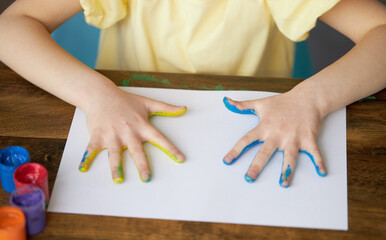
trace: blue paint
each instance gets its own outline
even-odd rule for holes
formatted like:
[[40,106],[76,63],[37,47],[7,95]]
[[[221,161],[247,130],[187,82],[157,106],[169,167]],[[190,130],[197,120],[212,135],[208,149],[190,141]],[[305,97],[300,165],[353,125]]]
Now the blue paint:
[[246,174],[245,173],[244,179],[245,177],[245,181],[249,183],[253,183],[256,179],[251,178],[251,177]]
[[285,187],[285,188],[289,187],[290,184],[284,185],[283,186],[283,182],[287,181],[289,176],[290,176],[291,172],[291,168],[289,164],[288,165],[286,171],[285,171],[283,176],[283,173],[281,173],[279,182],[280,186]]
[[82,159],[81,162],[82,164],[84,162],[88,153],[88,150],[86,150]]
[[313,156],[313,155],[308,152],[304,150],[299,150],[299,152],[304,153],[310,158],[315,167],[316,171],[319,176],[324,177],[328,174],[326,173],[321,173],[319,169],[319,166],[316,165],[315,160]]
[[235,105],[230,104],[228,99],[225,97],[224,96],[223,101],[227,109],[235,113],[244,114],[252,114],[257,116],[254,109],[250,109],[242,110],[238,109]]
[[223,161],[226,165],[230,165],[235,162],[238,158],[240,158],[242,154],[252,147],[258,144],[258,143],[262,143],[265,141],[256,140],[255,141],[246,146],[237,157],[233,159],[230,163],[227,163],[224,159]]

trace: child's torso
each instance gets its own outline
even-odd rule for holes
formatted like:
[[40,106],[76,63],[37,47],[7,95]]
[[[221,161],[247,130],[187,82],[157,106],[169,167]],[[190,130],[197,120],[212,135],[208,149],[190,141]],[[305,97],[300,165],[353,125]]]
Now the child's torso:
[[119,22],[101,32],[100,44],[97,68],[143,71],[181,72],[257,76],[289,77],[292,71],[294,48],[294,44],[279,32],[266,5],[264,0],[161,0],[129,0],[127,6],[127,15]]

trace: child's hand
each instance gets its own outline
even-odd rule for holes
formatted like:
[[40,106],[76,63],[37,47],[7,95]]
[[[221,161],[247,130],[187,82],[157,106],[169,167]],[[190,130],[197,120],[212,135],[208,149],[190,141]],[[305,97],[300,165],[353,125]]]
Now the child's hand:
[[180,107],[171,105],[141,96],[129,93],[117,88],[117,90],[112,94],[102,97],[100,101],[96,102],[85,110],[87,118],[87,123],[91,138],[86,151],[79,167],[80,171],[84,172],[88,170],[93,160],[100,151],[107,148],[109,152],[109,159],[113,181],[120,184],[123,180],[123,176],[121,156],[123,150],[127,149],[132,157],[139,172],[140,177],[143,182],[148,182],[151,178],[151,174],[143,147],[142,143],[146,141],[159,148],[175,161],[179,163],[183,162],[185,158],[183,154],[161,133],[148,122],[148,117],[154,115],[178,117],[186,112],[186,107],[182,106]]
[[243,137],[239,141],[228,153],[224,158],[224,163],[231,164],[240,157],[244,151],[258,143],[263,143],[253,162],[245,175],[245,181],[250,182],[255,181],[258,175],[271,157],[277,150],[284,151],[284,159],[282,171],[279,182],[282,187],[288,187],[292,179],[296,163],[296,159],[299,151],[304,152],[310,157],[316,168],[317,173],[321,176],[326,176],[326,171],[320,151],[317,144],[317,136],[319,128],[323,115],[319,109],[310,102],[300,98],[294,94],[290,92],[278,95],[258,100],[253,100],[240,102],[234,101],[228,98],[224,98],[225,106],[231,111],[244,114],[256,114],[260,119],[260,123]]

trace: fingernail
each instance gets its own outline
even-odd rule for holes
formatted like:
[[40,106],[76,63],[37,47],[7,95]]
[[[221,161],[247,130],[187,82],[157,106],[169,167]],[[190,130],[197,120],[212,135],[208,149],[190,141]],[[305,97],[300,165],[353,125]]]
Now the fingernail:
[[284,178],[283,173],[280,175],[280,181],[279,182],[280,186],[284,188],[288,188],[290,185],[287,181],[282,178]]
[[252,183],[256,180],[252,178],[247,174],[246,173],[244,177],[245,179],[248,183]]
[[228,155],[226,155],[223,160],[223,161],[226,165],[230,165],[232,162],[232,158]]
[[316,169],[319,176],[324,177],[328,174],[327,173],[325,169],[323,168],[319,168],[321,167],[317,166]]
[[287,188],[291,185],[286,181],[283,181],[283,174],[281,174],[279,183],[281,187],[286,188]]
[[141,175],[141,181],[145,183],[149,182],[150,181],[152,176],[151,173],[143,172]]
[[186,160],[183,158],[185,158],[183,154],[179,153],[177,154],[175,155],[177,156],[175,156],[177,160],[181,163],[182,163]]

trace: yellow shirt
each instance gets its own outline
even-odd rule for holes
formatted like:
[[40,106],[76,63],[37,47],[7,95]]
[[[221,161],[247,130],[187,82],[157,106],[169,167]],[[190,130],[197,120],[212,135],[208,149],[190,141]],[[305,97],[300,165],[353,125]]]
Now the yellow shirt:
[[340,0],[80,0],[86,20],[89,24],[102,29],[100,39],[98,58],[96,67],[100,69],[130,70],[135,71],[178,72],[254,76],[287,77],[291,76],[294,53],[294,41],[300,41],[306,39],[310,30],[315,26],[317,18],[334,6]]

